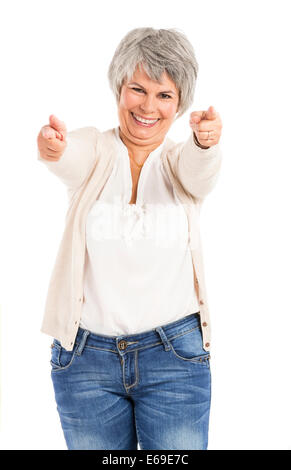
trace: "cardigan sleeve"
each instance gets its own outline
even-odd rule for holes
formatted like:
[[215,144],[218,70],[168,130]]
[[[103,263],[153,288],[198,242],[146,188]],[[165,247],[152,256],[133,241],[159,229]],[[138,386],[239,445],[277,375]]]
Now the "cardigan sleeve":
[[175,163],[175,170],[176,176],[186,191],[196,198],[203,199],[215,186],[218,177],[222,159],[221,147],[217,144],[207,149],[203,149],[196,145],[192,131],[190,136],[184,143],[180,144],[177,157]]
[[50,171],[56,175],[66,185],[69,190],[74,190],[81,186],[90,172],[96,162],[97,154],[96,148],[100,131],[94,127],[84,127],[68,132],[66,138],[67,145],[66,145],[64,153],[58,161],[48,161],[40,157],[39,149],[37,152],[38,159],[46,165]]

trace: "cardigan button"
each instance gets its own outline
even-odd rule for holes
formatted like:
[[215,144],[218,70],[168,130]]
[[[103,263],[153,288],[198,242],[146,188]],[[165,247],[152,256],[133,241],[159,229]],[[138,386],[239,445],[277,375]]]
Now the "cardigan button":
[[204,305],[204,301],[202,300],[200,300],[199,303],[200,305]]
[[211,346],[210,345],[210,343],[208,342],[204,345],[207,347]]
[[203,322],[202,326],[206,327],[207,326],[207,322]]

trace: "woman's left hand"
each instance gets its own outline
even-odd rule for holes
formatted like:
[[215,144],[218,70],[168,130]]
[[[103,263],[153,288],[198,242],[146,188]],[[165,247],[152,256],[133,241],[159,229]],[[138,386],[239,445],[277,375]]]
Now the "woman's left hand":
[[210,106],[207,111],[195,111],[190,114],[190,126],[194,133],[197,141],[202,147],[208,148],[215,145],[219,142],[221,136],[222,126],[222,122],[219,113],[215,110],[213,106]]

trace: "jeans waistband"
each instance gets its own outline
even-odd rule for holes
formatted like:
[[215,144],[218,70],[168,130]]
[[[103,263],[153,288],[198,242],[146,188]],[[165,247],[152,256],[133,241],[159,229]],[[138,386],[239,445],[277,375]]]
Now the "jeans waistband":
[[167,342],[176,336],[180,335],[200,326],[200,311],[186,316],[176,321],[162,325],[150,330],[135,334],[112,336],[102,335],[96,334],[79,327],[75,342],[78,343],[78,352],[81,353],[85,345],[93,348],[100,349],[112,350],[113,352],[124,353],[156,344],[162,341],[165,345],[165,349],[169,349],[170,347]]

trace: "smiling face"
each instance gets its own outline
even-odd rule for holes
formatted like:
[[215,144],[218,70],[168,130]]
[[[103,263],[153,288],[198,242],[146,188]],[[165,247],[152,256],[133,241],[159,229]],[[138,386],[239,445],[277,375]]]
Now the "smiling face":
[[176,116],[179,100],[179,92],[175,85],[165,71],[161,78],[161,83],[151,80],[142,67],[141,71],[137,68],[130,81],[125,80],[122,86],[118,109],[120,128],[122,136],[134,146],[138,146],[154,148],[160,145],[163,141],[168,131]]

